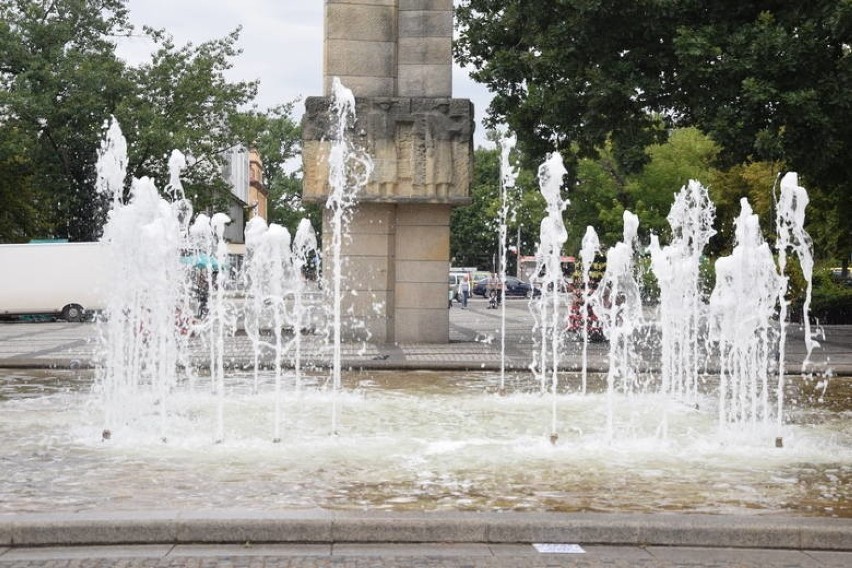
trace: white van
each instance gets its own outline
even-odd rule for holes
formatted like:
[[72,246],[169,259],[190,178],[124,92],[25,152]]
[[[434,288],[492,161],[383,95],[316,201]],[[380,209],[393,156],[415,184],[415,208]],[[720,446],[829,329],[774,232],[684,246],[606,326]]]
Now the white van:
[[56,315],[68,321],[82,321],[87,312],[104,309],[105,305],[105,289],[108,273],[108,245],[98,242],[84,243],[49,242],[47,243],[9,244],[0,245],[0,263],[3,267],[3,277],[0,286],[0,317],[35,314],[47,314]]

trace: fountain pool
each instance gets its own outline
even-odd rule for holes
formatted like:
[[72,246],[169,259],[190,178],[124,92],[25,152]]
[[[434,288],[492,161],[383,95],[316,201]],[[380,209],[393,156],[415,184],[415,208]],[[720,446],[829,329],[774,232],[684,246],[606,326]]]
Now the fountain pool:
[[[205,387],[180,384],[171,395],[169,429],[164,442],[157,410],[117,429],[110,440],[102,441],[101,398],[93,392],[94,376],[83,371],[0,371],[0,455],[0,513],[244,508],[266,510],[323,509],[521,511],[605,511],[785,514],[852,517],[852,423],[849,419],[852,380],[835,378],[826,386],[792,379],[786,395],[792,401],[784,427],[784,448],[774,448],[775,428],[719,432],[714,379],[707,379],[695,409],[658,394],[618,397],[614,440],[607,442],[606,376],[589,375],[587,395],[580,395],[580,375],[562,376],[556,402],[560,433],[557,445],[549,443],[552,400],[532,375],[506,376],[507,396],[499,396],[500,378],[497,373],[377,372],[344,374],[342,388],[335,396],[327,377],[303,377],[297,393],[293,377],[286,377],[281,393],[282,441],[273,444],[271,434],[276,413],[272,374],[262,375],[260,394],[253,394],[254,373],[227,377],[223,442],[215,445],[218,397]],[[339,398],[338,436],[331,436],[331,395]]]

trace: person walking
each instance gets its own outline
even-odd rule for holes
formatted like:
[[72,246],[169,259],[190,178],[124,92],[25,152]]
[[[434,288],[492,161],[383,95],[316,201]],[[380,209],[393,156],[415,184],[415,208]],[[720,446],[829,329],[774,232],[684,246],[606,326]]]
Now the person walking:
[[496,273],[492,273],[486,285],[486,294],[489,300],[488,307],[490,309],[495,309],[498,307],[500,300],[500,292],[502,288],[502,284]]
[[469,278],[466,274],[460,282],[458,287],[459,295],[461,299],[462,305],[462,309],[467,309],[468,301],[471,291]]

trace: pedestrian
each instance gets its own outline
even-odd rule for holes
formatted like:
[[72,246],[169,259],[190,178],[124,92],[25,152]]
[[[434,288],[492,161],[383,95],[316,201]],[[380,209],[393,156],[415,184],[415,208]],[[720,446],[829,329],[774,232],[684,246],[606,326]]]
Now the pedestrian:
[[460,282],[458,288],[459,295],[461,299],[462,303],[462,309],[467,309],[468,301],[471,292],[469,278],[466,274]]
[[489,300],[488,309],[496,309],[499,303],[502,286],[501,282],[496,273],[492,273],[486,285],[486,294]]

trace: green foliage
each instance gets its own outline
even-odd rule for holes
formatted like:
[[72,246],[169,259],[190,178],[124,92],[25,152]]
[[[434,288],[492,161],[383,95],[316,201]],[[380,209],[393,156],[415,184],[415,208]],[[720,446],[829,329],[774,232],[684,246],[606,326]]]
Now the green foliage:
[[39,206],[47,200],[35,182],[31,163],[26,154],[28,142],[24,136],[16,136],[16,130],[8,129],[4,138],[0,138],[0,242],[27,242],[32,234],[38,234],[45,229],[46,224]]
[[77,240],[91,240],[104,214],[94,190],[94,152],[100,140],[102,123],[131,88],[124,76],[124,65],[115,55],[111,38],[128,31],[126,7],[120,0],[97,0],[86,2],[63,0],[51,2],[19,0],[0,4],[0,107],[3,111],[0,133],[1,145],[20,144],[21,151],[13,162],[28,173],[18,181],[7,179],[0,190],[6,202],[22,200],[4,194],[30,195],[37,186],[41,199],[32,203],[37,212],[25,206],[15,212],[19,225],[1,235],[3,239],[21,240],[43,230],[42,236],[62,236]]
[[693,178],[706,186],[712,182],[714,173],[711,165],[718,152],[718,146],[705,135],[695,128],[674,129],[665,143],[652,145],[647,148],[648,162],[641,171],[631,178],[627,188],[633,204],[633,212],[639,215],[641,234],[647,235],[649,231],[665,235],[670,231],[667,218],[676,193]]
[[623,213],[628,205],[626,191],[627,179],[613,155],[609,143],[603,147],[597,159],[584,158],[578,162],[577,186],[569,193],[570,204],[566,212],[569,239],[566,246],[568,251],[579,251],[587,226],[592,226],[596,231],[603,246],[613,245],[621,239]]
[[[824,257],[848,257],[852,242],[852,201],[848,197],[852,168],[852,123],[849,119],[852,69],[849,37],[852,29],[852,0],[816,0],[808,3],[723,0],[710,3],[687,0],[642,0],[629,3],[615,0],[463,0],[456,12],[461,34],[454,49],[457,60],[474,68],[473,78],[487,85],[495,95],[489,110],[491,124],[506,123],[519,137],[519,143],[533,163],[541,160],[546,152],[558,148],[572,165],[583,159],[597,160],[600,150],[607,149],[625,175],[637,174],[652,156],[643,152],[646,145],[665,141],[665,131],[658,128],[661,117],[666,127],[698,127],[717,144],[718,170],[759,162],[782,164],[799,174],[812,197],[813,214],[829,219],[833,229],[820,232],[814,240]],[[661,200],[632,193],[631,200],[617,200],[620,207],[635,204],[650,225],[659,227],[665,214]]]
[[223,152],[239,143],[247,125],[238,109],[255,98],[257,84],[253,82],[229,83],[223,74],[231,65],[231,59],[240,53],[236,46],[239,35],[239,29],[220,39],[177,47],[164,31],[146,28],[145,32],[159,45],[150,62],[128,70],[127,75],[134,88],[131,95],[123,98],[115,113],[129,144],[128,174],[134,177],[148,176],[157,180],[168,180],[168,156],[173,149],[178,149],[188,156],[188,168],[181,174],[185,191],[197,210],[222,207],[221,195],[226,195],[227,187],[221,175]]
[[710,178],[708,187],[711,199],[716,206],[716,221],[715,226],[717,233],[711,240],[708,253],[715,255],[728,254],[733,249],[734,220],[739,216],[741,209],[740,199],[746,197],[754,211],[758,215],[764,235],[774,235],[775,225],[772,193],[782,167],[778,162],[754,162],[737,165],[724,170],[716,170]]
[[521,147],[537,162],[549,151],[559,147],[572,164],[578,158],[593,157],[611,136],[629,171],[641,165],[642,156],[634,151],[655,139],[654,119],[644,109],[665,106],[665,93],[658,85],[658,77],[666,72],[671,57],[650,38],[662,37],[672,22],[663,6],[651,7],[652,2],[630,2],[571,0],[556,2],[548,0],[466,0],[456,9],[456,16],[461,32],[456,45],[456,57],[461,63],[473,66],[475,79],[488,85],[495,95],[489,111],[494,123],[503,122],[518,134]]
[[[231,82],[224,76],[238,52],[239,29],[222,38],[180,47],[162,30],[144,29],[158,47],[148,63],[128,68],[115,54],[115,38],[131,32],[123,0],[17,0],[0,4],[0,241],[23,241],[33,237],[66,237],[72,240],[92,240],[99,236],[106,210],[104,197],[95,191],[97,153],[108,117],[116,116],[129,145],[128,177],[151,176],[163,188],[168,179],[168,158],[174,148],[187,155],[188,167],[181,177],[187,194],[197,209],[222,209],[228,189],[221,174],[223,152],[240,143],[248,146],[255,142],[264,154],[268,186],[279,187],[274,175],[297,150],[299,127],[291,120],[292,103],[263,112],[244,109],[255,99],[257,82]],[[294,184],[278,171],[282,186],[292,193]]]
[[473,179],[471,186],[471,205],[454,208],[451,214],[450,225],[451,234],[450,247],[451,263],[456,266],[473,266],[490,269],[496,249],[496,243],[498,236],[494,218],[499,205],[500,187],[500,155],[499,150],[480,149],[475,150]]
[[[852,324],[852,286],[849,279],[844,281],[836,279],[831,273],[829,268],[815,272],[813,283],[814,287],[812,296],[811,311],[811,316],[823,324]],[[796,308],[800,308],[801,303],[797,302]]]

